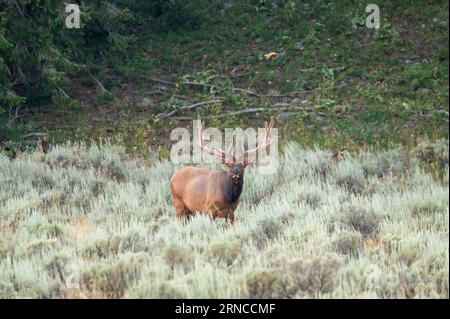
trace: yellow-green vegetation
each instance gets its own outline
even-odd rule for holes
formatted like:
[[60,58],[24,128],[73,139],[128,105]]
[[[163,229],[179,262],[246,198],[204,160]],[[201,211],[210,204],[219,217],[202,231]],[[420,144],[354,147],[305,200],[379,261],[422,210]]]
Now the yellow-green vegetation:
[[[23,149],[26,143],[20,136],[25,133],[40,131],[48,132],[51,140],[61,144],[68,139],[85,141],[120,137],[131,151],[145,152],[149,144],[167,155],[170,129],[189,126],[191,122],[162,117],[176,110],[176,116],[212,116],[208,123],[217,128],[260,125],[272,115],[277,117],[280,133],[288,140],[294,140],[310,147],[317,145],[327,149],[345,146],[353,152],[361,146],[375,146],[384,149],[393,145],[413,146],[424,137],[431,139],[448,138],[449,113],[448,108],[448,1],[377,0],[381,14],[380,29],[370,29],[365,26],[367,1],[288,0],[232,1],[181,0],[159,1],[103,0],[84,2],[82,7],[84,26],[82,30],[67,30],[58,26],[63,23],[64,2],[42,5],[25,1],[7,1],[5,15],[0,14],[0,55],[11,72],[2,72],[0,78],[0,146],[5,145],[14,151]],[[25,54],[15,60],[13,53],[30,47],[29,29],[35,30],[31,38],[39,43],[50,36],[47,27],[36,28],[30,12],[21,17],[18,5],[45,20],[55,15],[60,20],[51,20],[55,26],[54,46],[46,45],[36,57]],[[11,101],[11,108],[1,104],[2,97],[12,99],[10,89],[21,95],[24,87],[33,89],[27,100]],[[70,98],[70,104],[60,97],[47,102],[42,98],[54,91],[61,96],[61,88]],[[263,107],[264,112],[233,115],[218,119],[214,116]],[[182,109],[194,103],[221,100],[190,110]],[[9,44],[2,52],[1,36],[3,28]],[[25,77],[20,70],[27,74],[40,74],[45,78]],[[53,48],[58,48],[63,57],[75,63],[69,65]],[[44,69],[40,73],[34,70],[41,64]],[[5,84],[8,89],[3,95],[1,89]],[[38,106],[31,105],[40,96]]]
[[410,153],[398,148],[382,151],[363,150],[356,153],[346,153],[343,162],[330,161],[331,152],[319,149],[304,149],[293,143],[287,143],[276,175],[260,175],[254,167],[248,168],[243,194],[236,213],[236,223],[231,225],[200,215],[185,223],[176,219],[170,196],[169,179],[177,167],[167,160],[130,158],[123,147],[108,144],[87,146],[81,144],[56,146],[46,154],[36,152],[19,154],[14,160],[0,154],[0,298],[141,298],[213,298],[217,297],[286,298],[372,297],[377,298],[449,298],[449,192],[448,143],[425,143]]

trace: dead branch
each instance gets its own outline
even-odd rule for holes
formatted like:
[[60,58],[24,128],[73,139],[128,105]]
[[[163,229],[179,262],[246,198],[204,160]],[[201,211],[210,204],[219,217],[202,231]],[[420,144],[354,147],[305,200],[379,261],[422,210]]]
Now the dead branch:
[[165,92],[158,90],[150,90],[152,91],[147,91],[141,92],[141,94],[146,95],[161,95],[165,94]]
[[31,132],[33,133],[28,133],[22,136],[24,138],[32,138],[47,137],[48,134],[47,133],[37,132]]
[[307,94],[312,93],[320,89],[321,88],[316,88],[316,89],[305,91],[291,92],[291,93],[276,95],[265,95],[261,97],[275,98],[292,97]]
[[96,77],[92,74],[90,74],[94,81],[97,83],[101,90],[105,93],[109,92]]
[[[238,111],[234,111],[213,115],[203,116],[202,119],[213,118],[224,118],[230,116],[252,113],[266,112],[271,111],[304,111],[310,113],[314,112],[314,108],[292,107],[279,107],[275,108],[252,108]],[[184,121],[190,121],[195,119],[194,117],[186,116],[174,116],[169,118],[173,120]],[[318,115],[325,116],[326,114],[322,112],[317,112]]]
[[223,98],[218,98],[213,100],[208,101],[200,102],[194,104],[181,107],[173,110],[168,113],[165,114],[160,118],[165,119],[169,117],[170,117],[180,111],[185,110],[192,110],[202,106],[210,104],[222,102]]
[[[248,90],[240,88],[232,87],[231,89],[236,92],[242,93],[251,96],[259,98],[276,98],[289,97],[301,95],[311,93],[319,89],[319,88],[313,89],[315,90],[303,91],[293,92],[285,94],[277,95],[273,95],[261,94]],[[188,81],[178,82],[174,82],[152,78],[144,78],[147,80],[154,82],[172,86],[181,85],[186,85],[191,86],[202,87],[211,89],[213,88],[217,88],[217,85],[199,83],[195,82]]]
[[25,16],[23,12],[20,7],[20,5],[16,2],[18,1],[14,1],[15,4],[17,9],[18,9],[19,12],[22,17],[26,17]]
[[231,78],[235,78],[244,77],[250,75],[250,73],[241,73],[239,74],[222,75],[218,74],[220,75],[214,75],[213,78],[220,78],[224,79]]
[[149,81],[158,83],[172,86],[176,84],[175,82],[167,81],[159,79],[154,78],[150,78],[144,77],[144,79]]
[[427,113],[424,113],[420,111],[414,112],[413,113],[414,115],[424,117],[432,117],[436,114],[441,114],[445,115],[445,117],[449,118],[449,112],[448,112],[444,110],[429,110],[431,111],[427,111]]

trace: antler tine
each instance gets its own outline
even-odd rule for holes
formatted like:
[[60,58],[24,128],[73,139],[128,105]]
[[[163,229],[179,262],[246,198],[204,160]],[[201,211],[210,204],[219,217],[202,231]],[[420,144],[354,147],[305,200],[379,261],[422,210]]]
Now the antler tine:
[[212,155],[218,156],[221,160],[223,163],[225,160],[225,152],[221,149],[213,149],[208,147],[204,145],[204,138],[203,136],[205,127],[205,123],[202,121],[199,122],[198,132],[199,138],[198,142],[198,146],[203,150],[207,152]]
[[[254,149],[246,151],[244,155],[244,158],[247,158],[247,161],[250,156],[250,154],[256,154],[260,148],[265,148],[272,143],[270,142],[272,141],[268,141],[269,134],[271,129],[273,128],[274,122],[274,118],[272,117],[270,122],[269,123],[265,122],[265,127],[264,138],[262,142],[262,144],[257,145]],[[250,160],[249,163],[251,162]]]
[[226,154],[231,154],[232,150],[234,149],[233,140],[232,140],[228,149],[227,150]]
[[265,123],[265,132],[264,137],[263,146],[266,147],[272,142],[270,141],[268,142],[269,133],[273,127],[274,123],[274,118],[272,117],[270,122],[268,123],[270,124]]
[[268,125],[266,121],[265,125],[266,123],[266,136],[268,136],[268,134],[273,127],[274,123],[274,118],[272,117],[270,122],[269,123]]

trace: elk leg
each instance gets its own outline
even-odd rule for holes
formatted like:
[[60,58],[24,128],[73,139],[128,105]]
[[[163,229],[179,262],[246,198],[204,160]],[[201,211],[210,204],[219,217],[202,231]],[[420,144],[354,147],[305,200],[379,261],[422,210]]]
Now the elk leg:
[[232,224],[234,224],[234,212],[232,211],[228,214],[227,221],[228,221]]
[[220,216],[224,218],[227,224],[229,223],[233,224],[234,222],[234,211],[233,211],[229,209],[223,209],[219,211],[220,215]]
[[188,210],[181,199],[175,196],[173,196],[173,200],[176,211],[176,217],[181,218],[188,215]]
[[227,225],[229,222],[232,226],[234,223],[234,213],[233,211],[229,211],[227,215],[224,216],[226,216],[225,219],[227,221]]

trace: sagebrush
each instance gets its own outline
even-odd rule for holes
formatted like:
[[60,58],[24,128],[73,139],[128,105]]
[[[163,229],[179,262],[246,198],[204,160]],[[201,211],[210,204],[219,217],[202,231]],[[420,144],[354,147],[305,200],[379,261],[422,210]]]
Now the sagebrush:
[[260,175],[254,167],[248,169],[241,203],[236,212],[236,223],[231,225],[200,215],[185,223],[176,219],[170,196],[169,179],[178,167],[166,160],[129,158],[122,147],[111,145],[68,145],[55,147],[48,153],[25,153],[13,160],[0,155],[0,298],[318,298],[449,298],[449,230],[448,163],[443,181],[423,172],[419,159],[398,149],[381,152],[362,151],[356,154],[347,154],[343,162],[329,162],[331,152],[319,149],[304,150],[295,144],[287,144],[277,175]]

